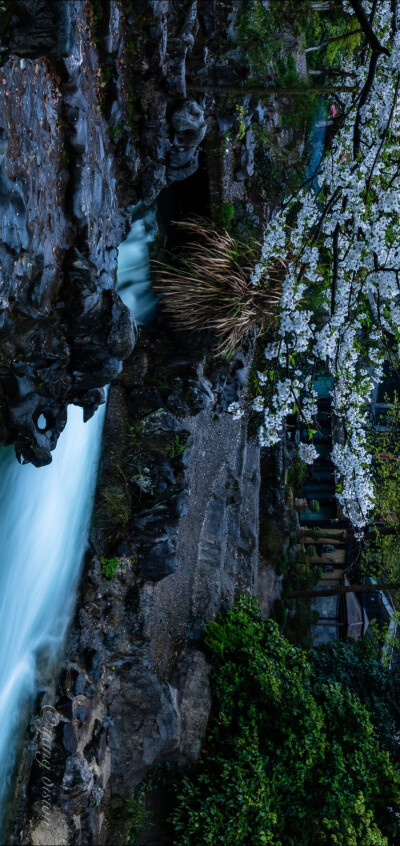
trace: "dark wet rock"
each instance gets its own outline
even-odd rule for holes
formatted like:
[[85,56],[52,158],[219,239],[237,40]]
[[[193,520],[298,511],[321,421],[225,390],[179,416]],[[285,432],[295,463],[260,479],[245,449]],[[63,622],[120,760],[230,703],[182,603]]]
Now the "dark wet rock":
[[84,422],[87,422],[95,413],[99,406],[105,402],[105,392],[103,388],[94,388],[85,392],[83,396],[81,394],[79,405],[83,404],[83,416]]
[[26,202],[21,188],[16,181],[15,184],[8,178],[3,166],[0,163],[0,204],[1,226],[1,242],[6,245],[11,252],[18,255],[29,246],[30,238],[27,229],[27,213]]
[[149,438],[159,433],[168,432],[176,432],[181,430],[182,426],[179,420],[170,412],[163,408],[160,408],[143,418],[141,422],[141,432],[143,438]]
[[180,181],[192,175],[198,166],[198,149],[206,133],[206,122],[204,116],[204,111],[197,102],[188,100],[184,103],[182,107],[174,112],[171,118],[173,137],[171,148],[168,159],[167,176],[169,182]]
[[148,673],[145,678],[140,667],[133,665],[121,668],[119,694],[110,705],[110,715],[113,721],[108,733],[110,750],[116,760],[123,755],[125,762],[124,773],[119,769],[111,769],[111,787],[117,793],[123,791],[131,792],[155,764],[166,756],[172,755],[179,745],[180,731],[180,716],[176,701],[176,692],[168,685],[162,684],[153,673]]
[[8,135],[7,131],[4,127],[0,127],[0,156],[2,157],[6,153],[8,146]]
[[60,697],[57,701],[57,712],[67,719],[72,720],[73,713],[72,710],[72,699],[68,697]]
[[158,196],[166,184],[166,166],[163,164],[154,163],[151,158],[146,158],[141,169],[141,183],[144,201],[149,207]]
[[136,415],[140,419],[147,416],[161,407],[162,407],[162,401],[160,393],[155,387],[141,387],[132,391],[129,398],[129,409],[132,415]]
[[204,116],[204,110],[196,101],[186,101],[182,107],[174,112],[171,118],[171,123],[174,134],[172,143],[174,147],[180,150],[186,150],[197,147],[204,138],[206,131],[206,122]]
[[189,379],[188,384],[188,390],[186,394],[188,404],[192,413],[196,414],[216,400],[209,381],[204,377],[200,376],[195,380]]
[[67,759],[66,763],[65,772],[62,783],[60,800],[61,808],[68,816],[72,816],[80,806],[84,806],[88,804],[90,794],[92,790],[94,782],[94,778],[84,757],[80,755],[73,755]]
[[75,685],[75,695],[84,695],[91,699],[94,695],[94,688],[92,684],[86,676],[82,674],[79,674]]
[[63,737],[62,741],[63,745],[67,752],[71,754],[76,754],[78,744],[77,740],[72,724],[68,722],[64,724],[63,731]]
[[243,181],[254,174],[254,151],[255,147],[254,134],[252,130],[248,129],[245,136],[245,141],[241,148],[239,160],[240,165],[235,175],[236,181]]
[[9,52],[22,56],[33,58],[46,54],[59,57],[68,55],[71,44],[72,17],[76,4],[67,0],[60,0],[55,4],[50,4],[45,0],[16,0],[13,17],[11,22],[9,39],[7,44]]
[[74,712],[74,717],[76,718],[80,725],[83,725],[86,720],[88,716],[89,712],[88,708],[84,705],[82,703]]
[[195,763],[199,758],[202,741],[205,735],[211,707],[211,692],[210,683],[211,667],[206,660],[204,654],[198,650],[184,649],[179,655],[176,668],[170,681],[178,691],[178,701],[181,718],[181,727],[179,751],[183,763]]
[[189,411],[189,405],[186,399],[183,398],[179,390],[173,390],[167,397],[165,402],[170,411],[177,417],[184,417]]
[[86,758],[91,763],[94,759],[99,765],[103,761],[106,753],[107,743],[107,731],[106,729],[100,720],[96,720],[93,727],[92,738],[89,744],[86,745],[84,750]]
[[172,537],[158,540],[148,551],[143,551],[143,558],[139,563],[139,570],[144,579],[151,581],[160,581],[175,571],[177,566],[175,533],[174,531]]
[[[47,409],[46,430],[34,433],[35,447],[27,436],[20,450],[49,458],[51,437],[56,443],[66,401],[82,405],[87,420],[103,398],[102,381],[118,377],[110,392],[98,498],[110,478],[116,451],[121,450],[125,497],[129,505],[126,522],[104,527],[104,513],[96,512],[75,621],[70,633],[65,669],[59,683],[59,695],[67,700],[54,746],[55,782],[54,808],[68,816],[72,829],[64,838],[71,843],[112,843],[104,812],[112,795],[128,795],[158,760],[195,760],[209,712],[208,665],[199,650],[181,648],[201,635],[205,616],[231,604],[236,592],[254,592],[257,519],[257,447],[249,449],[244,426],[223,411],[243,394],[249,358],[238,356],[235,362],[212,361],[205,372],[204,344],[174,335],[163,317],[154,330],[143,330],[134,354],[130,355],[136,331],[115,293],[116,248],[127,228],[117,203],[152,202],[164,187],[195,169],[210,117],[211,95],[191,92],[185,81],[197,79],[215,60],[199,41],[214,37],[233,7],[210,0],[194,0],[137,0],[130,4],[127,24],[121,23],[120,6],[109,0],[101,4],[99,37],[113,81],[105,87],[104,112],[115,132],[111,154],[103,117],[95,107],[97,63],[94,47],[85,48],[82,67],[76,29],[71,55],[58,61],[60,103],[52,111],[17,88],[15,103],[24,95],[38,147],[25,146],[23,156],[42,156],[42,174],[48,191],[45,202],[29,180],[16,180],[21,157],[12,137],[3,156],[5,173],[27,204],[27,234],[32,240],[23,259],[33,265],[30,272],[6,249],[1,256],[5,285],[0,302],[0,338],[4,342],[0,371],[9,441],[13,442],[13,416],[21,404],[38,423],[40,414]],[[117,125],[127,112],[116,69],[122,54],[122,40],[136,44],[131,76],[136,82],[137,139]],[[65,127],[62,156],[53,159],[51,174],[44,153],[57,133],[58,122]],[[8,370],[16,350],[10,339],[10,325],[23,339],[27,360]],[[121,559],[115,577],[108,582],[102,573],[101,557]],[[85,33],[84,4],[71,3],[71,13]],[[37,355],[32,325],[41,322],[40,344],[48,356]],[[79,746],[66,749],[62,734],[71,726]],[[55,172],[61,174],[61,204],[51,193]],[[30,93],[35,87],[34,67],[25,68]],[[228,129],[237,117],[227,108]],[[40,63],[39,80],[43,93],[45,76]],[[46,384],[45,404],[37,385]],[[46,230],[47,206],[53,216]],[[51,97],[54,76],[46,92]],[[178,655],[176,675],[170,676]],[[46,119],[51,131],[44,135]]]
[[[19,459],[40,466],[48,463],[65,423],[68,403],[81,404],[87,421],[105,398],[101,387],[119,374],[122,360],[131,354],[137,333],[130,314],[115,292],[117,255],[115,247],[123,237],[125,213],[118,209],[115,193],[115,178],[105,125],[99,118],[96,95],[97,61],[86,28],[86,7],[77,1],[50,4],[41,0],[18,0],[1,41],[21,57],[2,56],[0,106],[5,121],[0,129],[0,294],[0,443],[14,443]],[[58,60],[53,66],[48,59],[31,60],[27,57],[46,55]],[[44,414],[45,426],[37,425]],[[19,127],[16,133],[4,127]]]

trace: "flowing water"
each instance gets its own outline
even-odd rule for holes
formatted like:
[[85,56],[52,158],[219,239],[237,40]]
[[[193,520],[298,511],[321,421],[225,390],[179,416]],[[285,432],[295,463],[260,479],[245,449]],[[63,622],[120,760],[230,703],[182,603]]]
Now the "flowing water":
[[104,405],[87,424],[83,423],[82,409],[70,406],[68,410],[68,422],[53,456],[52,464],[39,469],[29,465],[18,465],[12,448],[0,449],[0,822],[4,817],[4,808],[20,733],[21,713],[31,701],[41,679],[48,677],[59,657],[71,616],[83,557],[87,543],[104,416]]
[[134,218],[127,239],[120,245],[118,263],[118,289],[121,297],[126,305],[134,312],[136,321],[138,325],[146,324],[153,316],[156,308],[157,300],[151,288],[149,260],[149,243],[153,241],[156,233],[156,212],[150,209],[143,217]]
[[325,142],[327,127],[327,115],[325,105],[322,98],[315,111],[307,143],[311,153],[306,173],[306,178],[309,179],[312,177],[310,186],[314,191],[318,190],[318,181],[317,177],[324,153]]
[[[105,406],[101,407],[88,423],[83,424],[82,409],[69,406],[67,425],[59,440],[51,465],[38,469],[30,465],[18,465],[12,448],[0,448],[0,830],[4,831],[8,801],[20,740],[39,687],[56,674],[68,627],[73,613],[77,587],[87,542],[101,445]],[[134,219],[127,241],[120,246],[118,279],[124,301],[134,311],[138,323],[144,323],[152,314],[157,301],[150,289],[148,245],[155,235],[155,214],[147,213],[145,218]]]

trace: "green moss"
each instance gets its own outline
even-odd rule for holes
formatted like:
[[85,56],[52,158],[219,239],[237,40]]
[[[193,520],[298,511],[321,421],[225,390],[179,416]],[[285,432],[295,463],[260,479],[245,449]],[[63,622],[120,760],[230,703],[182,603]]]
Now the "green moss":
[[217,221],[220,225],[227,228],[232,221],[235,215],[235,208],[233,202],[229,201],[225,201],[220,207],[217,211],[216,215]]
[[125,565],[120,565],[121,559],[119,558],[108,558],[101,556],[99,559],[101,566],[101,572],[105,579],[109,581],[113,579],[115,575],[116,570],[118,567],[125,568]]
[[92,12],[92,27],[93,39],[96,45],[100,44],[100,38],[101,22],[103,13],[101,0],[91,0]]

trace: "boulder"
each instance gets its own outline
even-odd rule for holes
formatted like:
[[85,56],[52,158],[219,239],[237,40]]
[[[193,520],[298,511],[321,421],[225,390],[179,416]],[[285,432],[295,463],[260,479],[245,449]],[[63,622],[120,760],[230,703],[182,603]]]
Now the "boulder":
[[108,732],[108,740],[112,755],[111,786],[113,793],[119,794],[122,790],[125,795],[131,793],[155,764],[159,761],[168,759],[178,749],[181,729],[181,724],[176,692],[170,685],[160,682],[153,672],[143,673],[143,668],[127,661],[121,668],[115,687],[115,695],[111,702],[109,711],[112,722]]
[[199,759],[202,741],[206,732],[212,701],[210,683],[211,667],[202,652],[198,650],[185,648],[179,655],[176,668],[171,679],[172,684],[177,688],[181,722],[181,729],[179,745],[181,760],[183,764],[195,763]]

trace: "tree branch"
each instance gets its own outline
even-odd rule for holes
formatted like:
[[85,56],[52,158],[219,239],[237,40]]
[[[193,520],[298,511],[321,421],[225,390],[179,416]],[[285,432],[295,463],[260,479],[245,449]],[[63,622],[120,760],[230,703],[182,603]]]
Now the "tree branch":
[[353,30],[338,36],[329,39],[316,46],[306,48],[304,52],[307,54],[311,52],[317,51],[335,42],[346,39],[353,35],[363,32],[363,31],[360,27],[359,29]]
[[187,81],[187,90],[202,93],[209,92],[222,95],[231,94],[237,96],[242,96],[248,94],[252,94],[261,98],[271,95],[289,96],[297,94],[301,94],[306,95],[310,93],[323,94],[331,94],[345,92],[356,92],[355,86],[343,86],[311,87],[297,87],[285,88],[274,86],[243,86],[223,84],[216,84],[204,82],[200,84]]
[[357,110],[354,127],[353,142],[353,157],[356,158],[360,149],[361,141],[361,130],[360,132],[361,116],[360,111],[366,102],[373,85],[377,64],[381,52],[374,51],[371,56],[368,73],[365,83],[362,90]]
[[374,52],[380,53],[384,53],[389,57],[389,52],[387,48],[383,47],[374,31],[368,18],[365,13],[360,0],[349,0],[350,5],[351,5],[370,46],[371,46]]

